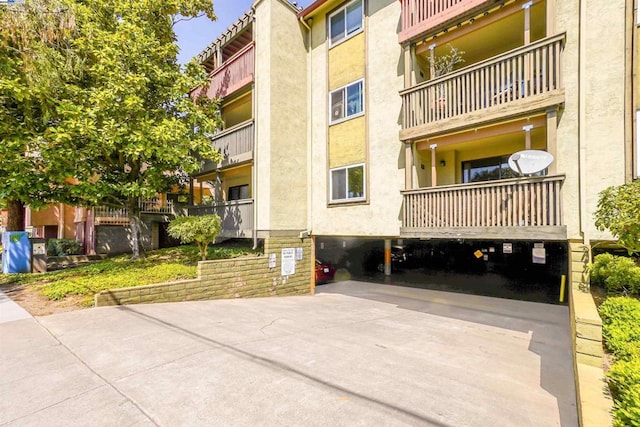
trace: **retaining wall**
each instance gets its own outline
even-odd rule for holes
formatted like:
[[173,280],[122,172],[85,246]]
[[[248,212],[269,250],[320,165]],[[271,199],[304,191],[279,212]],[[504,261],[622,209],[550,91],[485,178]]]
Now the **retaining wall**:
[[[233,298],[259,297],[310,294],[312,290],[315,269],[312,263],[311,239],[287,238],[270,238],[265,241],[264,255],[223,260],[198,262],[198,278],[196,279],[103,291],[95,295],[95,306],[166,302],[173,302]],[[288,266],[295,266],[295,273],[283,275],[282,270],[283,249],[293,249],[294,258]]]

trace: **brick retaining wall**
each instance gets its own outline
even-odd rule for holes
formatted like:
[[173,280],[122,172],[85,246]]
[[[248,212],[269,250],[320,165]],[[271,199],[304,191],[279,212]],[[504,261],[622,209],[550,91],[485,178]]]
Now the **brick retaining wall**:
[[[265,241],[264,255],[224,260],[198,262],[198,278],[196,279],[103,291],[95,295],[95,306],[104,306],[129,304],[234,298],[260,297],[311,294],[313,285],[312,280],[315,271],[312,261],[311,239],[287,238],[270,238]],[[282,250],[286,248],[302,248],[302,260],[295,260],[295,273],[287,276],[281,275]],[[275,268],[269,268],[269,254],[275,254]]]

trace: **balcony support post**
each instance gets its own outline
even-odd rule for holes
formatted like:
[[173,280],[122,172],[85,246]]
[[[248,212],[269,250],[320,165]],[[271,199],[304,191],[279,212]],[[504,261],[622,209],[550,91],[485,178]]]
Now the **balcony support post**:
[[415,58],[414,60],[415,52],[413,46],[408,42],[404,47],[404,66],[405,70],[404,75],[405,79],[404,84],[405,84],[405,88],[409,88],[416,84],[415,69]]
[[413,145],[412,141],[406,141],[405,144],[405,189],[413,189],[413,174],[414,164],[413,149]]
[[195,179],[191,178],[189,180],[189,205],[193,206],[194,204],[194,180]]
[[546,36],[548,37],[554,35],[556,31],[556,0],[546,0]]
[[384,272],[385,276],[390,276],[391,274],[391,240],[389,239],[385,239],[384,242]]
[[547,122],[546,127],[547,151],[553,156],[554,160],[547,170],[549,174],[557,174],[557,109],[555,108],[553,109],[547,110],[546,115]]
[[431,187],[436,187],[437,185],[437,173],[436,156],[436,152],[437,144],[432,144],[430,145],[431,153]]

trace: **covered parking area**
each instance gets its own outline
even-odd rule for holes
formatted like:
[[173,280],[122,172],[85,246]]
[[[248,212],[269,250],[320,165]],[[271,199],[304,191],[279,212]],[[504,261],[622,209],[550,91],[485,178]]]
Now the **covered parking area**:
[[[320,260],[333,264],[337,271],[336,280],[357,280],[426,289],[437,290],[553,304],[568,304],[568,288],[562,285],[563,275],[566,281],[568,261],[567,242],[557,241],[488,240],[470,239],[393,239],[371,238],[316,237],[316,255]],[[385,248],[389,249],[390,267],[385,271]]]

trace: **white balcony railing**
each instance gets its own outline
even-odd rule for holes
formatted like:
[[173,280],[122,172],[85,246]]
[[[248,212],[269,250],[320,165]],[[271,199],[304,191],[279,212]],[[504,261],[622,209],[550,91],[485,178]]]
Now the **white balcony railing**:
[[561,188],[564,179],[563,175],[509,179],[469,184],[461,184],[402,191],[404,203],[403,228],[415,229],[509,227],[557,227],[562,226]]
[[530,98],[543,96],[562,89],[561,70],[561,63],[564,41],[564,34],[537,41],[438,78],[424,82],[418,85],[400,92],[403,100],[403,129],[416,127]]

